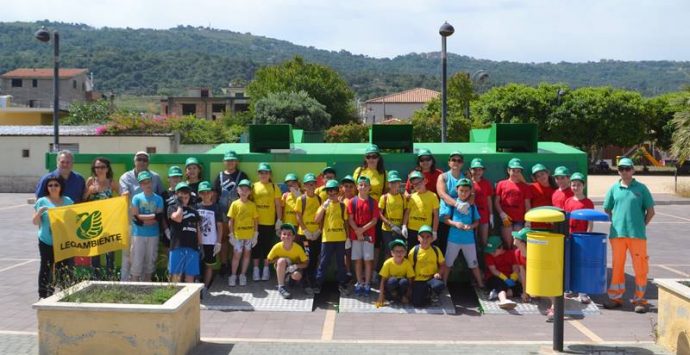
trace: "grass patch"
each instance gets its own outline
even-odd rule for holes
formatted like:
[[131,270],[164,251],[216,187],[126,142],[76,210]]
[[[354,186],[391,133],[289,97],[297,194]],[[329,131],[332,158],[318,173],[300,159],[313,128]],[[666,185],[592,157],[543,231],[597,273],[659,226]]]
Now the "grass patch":
[[684,182],[678,182],[676,191],[675,193],[681,197],[690,198],[690,183]]
[[149,285],[123,285],[115,284],[113,285],[92,285],[67,296],[60,300],[60,302],[91,303],[107,303],[130,304],[163,304],[180,290],[183,287],[168,285],[155,286]]

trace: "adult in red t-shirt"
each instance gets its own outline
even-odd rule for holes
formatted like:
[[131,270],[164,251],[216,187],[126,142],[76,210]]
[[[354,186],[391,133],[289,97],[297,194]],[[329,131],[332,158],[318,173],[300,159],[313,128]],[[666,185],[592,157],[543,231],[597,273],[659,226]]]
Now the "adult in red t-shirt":
[[480,223],[477,229],[482,246],[486,245],[489,233],[489,227],[493,228],[494,221],[493,210],[493,197],[494,193],[493,184],[488,180],[484,178],[485,167],[481,158],[474,158],[470,164],[470,175],[472,179],[475,193],[475,204],[480,216]]
[[[424,175],[426,188],[429,191],[436,193],[436,183],[440,174],[444,173],[436,167],[436,161],[430,150],[422,148],[419,151],[417,155],[417,165],[414,170],[420,171]],[[413,187],[408,177],[408,179],[405,185],[405,190],[408,196],[413,192]]]
[[559,188],[553,193],[552,198],[552,205],[559,208],[564,209],[565,201],[569,198],[573,196],[573,192],[570,186],[570,173],[568,169],[563,166],[558,166],[554,171],[554,177]]
[[523,168],[520,159],[514,158],[509,161],[507,172],[508,172],[508,179],[500,181],[496,187],[496,197],[494,205],[501,218],[503,224],[502,231],[503,242],[509,250],[513,243],[511,232],[524,228],[524,216],[527,210],[531,209],[531,203],[532,193],[530,187],[526,183],[522,174]]

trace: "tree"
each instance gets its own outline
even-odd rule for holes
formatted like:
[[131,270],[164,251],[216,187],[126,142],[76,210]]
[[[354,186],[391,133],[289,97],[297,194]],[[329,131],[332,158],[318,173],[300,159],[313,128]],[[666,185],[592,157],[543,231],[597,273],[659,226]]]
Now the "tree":
[[[441,113],[441,100],[437,98],[430,101],[422,108],[414,113],[411,119],[413,127],[413,137],[415,142],[440,142],[441,135],[440,131]],[[464,142],[468,141],[471,122],[463,116],[462,103],[455,99],[448,99],[448,105],[447,128],[447,140],[450,142]]]
[[472,100],[476,99],[470,74],[466,72],[458,72],[451,76],[448,81],[448,100],[453,100],[460,104],[460,110],[464,113],[466,118],[469,119],[469,105]]
[[325,136],[325,142],[330,143],[364,143],[368,142],[369,136],[369,126],[364,124],[352,122],[344,125],[334,125],[327,130]]
[[356,115],[353,104],[354,94],[342,77],[332,69],[323,65],[307,63],[300,57],[296,57],[279,65],[264,67],[256,71],[254,79],[247,87],[247,91],[253,102],[252,109],[256,111],[256,103],[271,93],[305,91],[311,97],[325,106],[325,111],[331,116],[331,124],[343,124],[356,120]]
[[[672,137],[671,153],[677,158],[680,163],[690,159],[690,98],[686,96],[680,98],[675,102],[683,107],[679,111],[675,113],[671,123],[674,130]],[[685,91],[690,95],[690,88]]]
[[255,117],[258,124],[279,124],[284,123],[291,124],[295,127],[309,131],[317,131],[326,129],[329,125],[331,117],[325,110],[325,106],[320,103],[309,95],[306,91],[301,91],[297,92],[284,92],[270,93],[265,97],[260,99],[255,102]]
[[76,102],[71,104],[69,108],[69,116],[60,122],[63,124],[68,125],[83,125],[106,122],[108,120],[111,113],[111,108],[110,103],[106,100],[96,100],[98,101],[86,102]]

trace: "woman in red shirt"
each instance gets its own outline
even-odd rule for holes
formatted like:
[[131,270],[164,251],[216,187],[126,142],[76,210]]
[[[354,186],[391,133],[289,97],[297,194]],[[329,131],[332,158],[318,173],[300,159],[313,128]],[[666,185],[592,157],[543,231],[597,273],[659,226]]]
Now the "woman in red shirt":
[[523,228],[525,223],[524,216],[526,212],[531,208],[531,203],[532,193],[530,187],[526,184],[522,173],[523,167],[519,158],[512,158],[508,164],[508,179],[500,181],[496,187],[496,196],[494,206],[501,218],[503,225],[501,234],[504,242],[507,248],[511,248],[513,244],[512,231],[517,231]]
[[[436,167],[436,161],[433,155],[429,149],[422,148],[418,150],[417,159],[417,165],[414,170],[422,172],[426,180],[426,190],[436,193],[436,183],[440,174],[444,173]],[[405,187],[406,196],[408,197],[414,191],[408,177]]]
[[493,207],[493,203],[492,196],[494,195],[493,184],[488,180],[483,177],[485,169],[482,158],[474,158],[470,164],[470,175],[472,179],[475,193],[475,204],[480,216],[480,223],[477,230],[482,246],[486,245],[489,232],[489,228],[493,229],[494,224]]

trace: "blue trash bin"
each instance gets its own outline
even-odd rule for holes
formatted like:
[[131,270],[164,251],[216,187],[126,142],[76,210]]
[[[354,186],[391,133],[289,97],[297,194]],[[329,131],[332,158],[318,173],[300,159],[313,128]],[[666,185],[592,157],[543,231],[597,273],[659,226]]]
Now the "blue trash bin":
[[601,294],[606,293],[607,277],[607,254],[606,247],[607,235],[603,233],[584,232],[586,233],[572,233],[570,240],[570,279],[569,285],[571,291],[592,294]]

